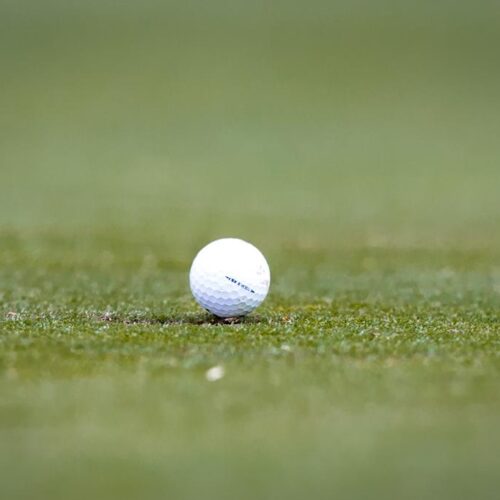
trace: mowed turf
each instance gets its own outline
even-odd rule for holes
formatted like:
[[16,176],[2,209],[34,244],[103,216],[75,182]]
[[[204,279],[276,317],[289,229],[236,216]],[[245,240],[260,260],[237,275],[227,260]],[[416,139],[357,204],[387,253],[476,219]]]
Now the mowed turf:
[[[0,3],[0,433],[0,497],[5,498],[369,498],[497,498],[500,466],[500,334],[499,71],[500,22],[492,4],[459,2],[444,6],[398,2],[283,2],[279,3],[217,2],[44,2]],[[240,322],[226,325],[200,310],[190,296],[186,275],[198,248],[223,235],[249,239],[267,255],[272,271],[271,294],[261,308]],[[205,372],[216,365],[224,368],[224,378],[210,383]]]

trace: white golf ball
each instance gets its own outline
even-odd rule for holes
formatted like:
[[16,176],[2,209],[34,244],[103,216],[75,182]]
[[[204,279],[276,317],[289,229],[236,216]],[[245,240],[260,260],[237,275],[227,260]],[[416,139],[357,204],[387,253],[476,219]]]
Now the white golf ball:
[[195,300],[204,308],[215,315],[223,318],[243,316],[249,313],[261,304],[267,295],[270,284],[270,271],[266,259],[258,249],[251,244],[240,239],[230,238],[224,238],[212,242],[199,251],[192,264],[190,272],[190,287]]

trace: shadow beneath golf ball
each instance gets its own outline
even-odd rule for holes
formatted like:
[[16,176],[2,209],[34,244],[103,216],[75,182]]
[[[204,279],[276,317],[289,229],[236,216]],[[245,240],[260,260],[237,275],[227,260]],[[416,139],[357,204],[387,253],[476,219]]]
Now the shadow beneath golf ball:
[[187,314],[161,317],[157,318],[158,323],[165,324],[174,324],[197,325],[225,325],[248,324],[262,323],[264,320],[258,316],[250,316],[226,318],[220,318],[209,313]]
[[165,324],[201,325],[232,325],[249,324],[260,323],[264,320],[258,316],[243,316],[232,318],[219,318],[210,313],[202,314],[185,314],[181,316],[161,318],[160,320]]

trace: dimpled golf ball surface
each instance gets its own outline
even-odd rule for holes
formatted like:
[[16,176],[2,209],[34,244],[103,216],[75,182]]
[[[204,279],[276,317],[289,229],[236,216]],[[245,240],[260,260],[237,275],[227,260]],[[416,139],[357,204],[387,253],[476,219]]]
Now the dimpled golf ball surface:
[[270,284],[270,271],[266,259],[258,249],[249,243],[240,239],[230,238],[215,240],[203,248],[195,257],[190,272],[190,286],[194,297],[201,306],[217,316],[224,318],[243,316],[249,313],[261,304],[267,295]]

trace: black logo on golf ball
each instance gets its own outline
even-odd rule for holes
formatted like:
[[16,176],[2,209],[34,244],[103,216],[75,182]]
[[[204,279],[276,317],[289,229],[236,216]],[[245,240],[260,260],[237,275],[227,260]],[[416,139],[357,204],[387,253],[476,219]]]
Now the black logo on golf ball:
[[226,275],[225,278],[231,282],[237,285],[247,291],[252,292],[250,293],[255,293],[255,291],[248,286],[231,277]]

